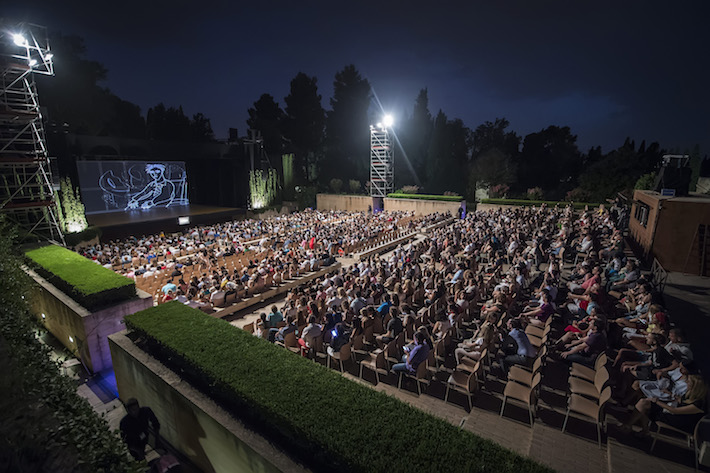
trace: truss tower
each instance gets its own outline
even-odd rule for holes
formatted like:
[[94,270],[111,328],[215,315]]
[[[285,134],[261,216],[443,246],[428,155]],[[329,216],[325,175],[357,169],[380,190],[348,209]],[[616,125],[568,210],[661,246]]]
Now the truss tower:
[[46,29],[40,26],[26,23],[11,24],[0,20],[0,210],[9,220],[18,224],[23,231],[34,236],[65,243],[59,224],[55,188],[54,190],[42,118],[35,81],[35,74],[54,75],[53,64]]
[[392,145],[390,137],[390,133],[387,127],[378,126],[370,126],[371,136],[370,159],[371,157],[370,178],[371,185],[369,194],[373,197],[385,198],[388,193],[394,192],[394,158]]

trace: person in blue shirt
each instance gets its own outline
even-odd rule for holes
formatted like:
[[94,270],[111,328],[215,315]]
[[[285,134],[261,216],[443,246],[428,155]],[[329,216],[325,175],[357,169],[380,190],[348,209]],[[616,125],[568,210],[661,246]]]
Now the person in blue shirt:
[[526,366],[530,366],[537,353],[536,349],[532,346],[526,334],[522,329],[522,322],[518,319],[510,319],[507,324],[509,331],[508,336],[514,340],[517,347],[515,353],[504,353],[504,357],[500,358],[500,364],[506,375],[512,365],[519,364]]
[[392,366],[392,372],[398,374],[401,372],[415,373],[420,363],[424,362],[428,359],[430,349],[428,345],[425,341],[425,335],[421,332],[415,332],[415,338],[416,344],[402,358],[402,363],[398,363]]
[[384,315],[388,314],[391,306],[392,306],[391,298],[389,294],[385,293],[383,296],[383,301],[379,307],[377,309],[378,314],[382,317],[384,317]]

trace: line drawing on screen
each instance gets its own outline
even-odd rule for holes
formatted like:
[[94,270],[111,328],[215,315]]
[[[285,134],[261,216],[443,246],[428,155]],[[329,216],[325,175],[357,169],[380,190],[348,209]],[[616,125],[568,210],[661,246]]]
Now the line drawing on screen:
[[98,183],[103,192],[102,198],[109,207],[127,210],[141,209],[146,210],[156,207],[168,207],[189,204],[187,193],[187,178],[185,168],[179,164],[169,163],[146,163],[144,167],[138,164],[130,166],[127,170],[117,175],[111,170],[104,172],[100,177]]

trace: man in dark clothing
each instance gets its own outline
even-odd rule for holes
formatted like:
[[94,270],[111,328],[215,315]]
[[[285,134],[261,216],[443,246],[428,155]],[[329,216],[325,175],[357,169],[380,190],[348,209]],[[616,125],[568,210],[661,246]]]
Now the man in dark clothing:
[[137,460],[141,460],[145,459],[145,448],[148,442],[149,426],[153,429],[153,434],[157,440],[158,437],[160,425],[152,410],[148,407],[140,407],[138,401],[134,398],[129,398],[125,404],[128,414],[124,416],[120,422],[120,429],[122,438],[127,445],[130,453]]

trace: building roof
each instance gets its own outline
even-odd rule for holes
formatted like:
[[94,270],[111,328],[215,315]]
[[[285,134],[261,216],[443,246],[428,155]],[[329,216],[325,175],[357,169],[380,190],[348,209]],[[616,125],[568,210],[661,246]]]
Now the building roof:
[[695,193],[691,193],[686,196],[677,196],[673,197],[669,196],[664,196],[659,193],[655,191],[647,190],[639,190],[636,192],[642,193],[647,196],[657,200],[671,200],[675,202],[705,203],[710,204],[710,195],[704,194]]

